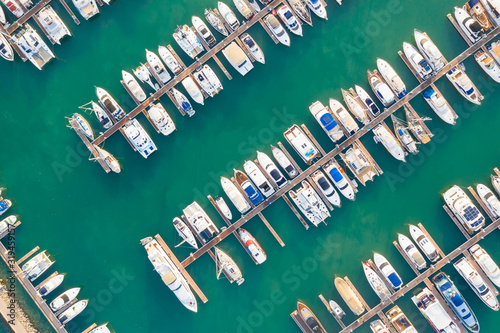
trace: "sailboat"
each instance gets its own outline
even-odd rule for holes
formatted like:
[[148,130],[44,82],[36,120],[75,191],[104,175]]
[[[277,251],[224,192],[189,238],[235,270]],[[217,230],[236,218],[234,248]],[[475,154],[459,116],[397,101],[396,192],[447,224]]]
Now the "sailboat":
[[191,230],[187,227],[186,223],[176,216],[173,220],[173,223],[174,227],[183,240],[184,241],[179,244],[175,246],[177,247],[185,242],[186,242],[193,247],[193,248],[198,249],[198,245],[194,236]]
[[214,246],[216,256],[217,260],[216,262],[217,266],[217,276],[218,280],[223,270],[230,279],[231,283],[235,282],[240,286],[244,281],[244,279],[241,272],[239,268],[233,259],[227,254],[219,248]]
[[157,83],[153,83],[151,79],[151,74],[148,70],[146,66],[141,64],[140,66],[139,66],[135,69],[133,71],[135,75],[141,82],[146,83],[150,86],[156,91],[160,88],[159,84]]
[[93,158],[95,159],[99,159],[104,161],[112,171],[116,173],[120,173],[121,171],[121,167],[117,159],[111,154],[107,151],[100,147],[96,145],[93,145],[94,149],[98,152],[99,156],[98,158]]

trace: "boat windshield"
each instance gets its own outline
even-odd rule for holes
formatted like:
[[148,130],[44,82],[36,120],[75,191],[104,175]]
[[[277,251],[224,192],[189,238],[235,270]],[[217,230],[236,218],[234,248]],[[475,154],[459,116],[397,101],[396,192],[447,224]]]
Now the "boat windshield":
[[455,307],[458,307],[465,303],[464,302],[462,298],[457,294],[455,294],[455,295],[451,297],[451,300]]
[[291,10],[288,10],[283,14],[286,19],[289,20],[292,18],[293,18],[293,16],[291,12],[289,11]]
[[337,168],[333,168],[330,172],[330,174],[335,182],[339,182],[344,178]]

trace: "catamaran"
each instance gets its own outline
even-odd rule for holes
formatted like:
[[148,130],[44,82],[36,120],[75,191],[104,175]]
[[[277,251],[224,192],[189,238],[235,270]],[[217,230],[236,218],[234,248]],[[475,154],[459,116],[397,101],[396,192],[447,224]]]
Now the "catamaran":
[[99,8],[95,0],[73,0],[73,3],[83,17],[87,20],[96,15],[99,13]]
[[484,226],[485,222],[485,218],[462,189],[458,186],[454,185],[443,194],[443,198],[450,209],[460,222],[467,230],[470,233],[477,231]]
[[66,36],[71,36],[71,33],[68,28],[62,20],[50,5],[47,5],[39,11],[36,15],[42,27],[46,28],[45,29],[55,42],[60,45],[61,44],[60,40]]
[[294,191],[294,190],[289,191],[289,195],[295,204],[299,209],[307,218],[313,225],[317,227],[321,222],[324,222],[327,218],[331,216],[329,211],[319,196],[316,192],[306,180],[301,182],[302,187]]
[[187,25],[183,25],[178,27],[173,34],[174,39],[187,55],[193,59],[205,50],[202,45],[196,36],[196,35]]
[[37,32],[27,23],[14,35],[12,37],[13,42],[15,42],[20,50],[31,63],[40,70],[52,59],[55,57],[53,53]]

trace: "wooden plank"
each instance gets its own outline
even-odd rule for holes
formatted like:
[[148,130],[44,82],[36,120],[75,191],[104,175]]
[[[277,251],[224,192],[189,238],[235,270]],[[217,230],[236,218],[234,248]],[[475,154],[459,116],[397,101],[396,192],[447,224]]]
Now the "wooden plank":
[[175,265],[186,280],[193,290],[202,301],[205,304],[208,300],[208,299],[188,273],[172,251],[170,249],[159,234],[154,237],[158,242],[159,244]]
[[217,64],[224,73],[229,80],[232,80],[232,78],[231,74],[230,74],[222,63],[216,55],[214,53],[213,58]]
[[315,138],[310,132],[306,126],[307,125],[303,124],[301,126],[304,131],[305,132],[307,136],[311,141],[318,149],[323,156],[327,154],[325,152],[324,150],[319,144]]
[[274,229],[269,223],[262,213],[258,213],[258,215],[261,219],[264,224],[275,238],[282,247],[286,246],[285,245],[285,244],[277,233]]
[[80,22],[76,15],[75,15],[71,9],[67,4],[65,0],[59,0],[60,2],[72,18],[74,20],[75,24],[80,25]]
[[471,237],[467,230],[464,227],[458,220],[454,214],[449,208],[446,204],[442,206],[444,207],[443,208],[450,217],[455,224],[462,233],[466,239],[470,239]]
[[88,333],[92,330],[98,326],[94,323],[93,324],[82,332],[83,333]]
[[403,250],[398,243],[399,242],[393,241],[393,244],[397,249],[403,257],[407,263],[412,269],[414,273],[418,276],[420,274],[416,266],[410,259],[407,254]]
[[303,172],[302,170],[296,162],[292,157],[284,146],[281,142],[278,142],[278,145],[279,147],[292,164],[297,171],[299,172],[297,173],[301,173]]
[[493,213],[484,203],[473,188],[470,186],[468,186],[468,189],[471,194],[472,194],[476,201],[481,207],[483,210],[488,216],[492,221],[496,219],[495,218],[493,215]]
[[20,259],[16,262],[19,266],[28,258],[40,249],[39,246],[37,246],[34,248]]
[[344,323],[334,314],[333,309],[332,309],[327,301],[322,294],[318,295],[318,296],[329,312],[336,320],[339,325],[343,328],[345,328],[346,327]]
[[34,287],[37,292],[41,287],[42,286],[51,279],[59,274],[56,270],[55,272],[53,272],[50,276],[45,279],[35,287]]
[[300,214],[296,209],[295,207],[290,201],[286,195],[283,195],[283,198],[287,204],[291,209],[294,213],[305,228],[307,231],[309,228],[309,226]]
[[420,229],[434,246],[441,257],[445,257],[445,255],[444,253],[437,244],[425,228],[422,223],[418,223],[418,226]]

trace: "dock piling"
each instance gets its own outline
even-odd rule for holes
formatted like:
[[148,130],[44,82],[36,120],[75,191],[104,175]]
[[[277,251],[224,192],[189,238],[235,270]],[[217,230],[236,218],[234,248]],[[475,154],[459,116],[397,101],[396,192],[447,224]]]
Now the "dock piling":
[[285,245],[285,244],[277,233],[274,229],[269,223],[262,213],[258,213],[257,215],[259,216],[264,224],[282,247],[286,246]]
[[307,223],[296,209],[294,205],[291,203],[286,194],[282,196],[285,201],[294,213],[305,228],[307,230],[309,229],[309,225]]

